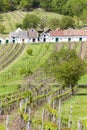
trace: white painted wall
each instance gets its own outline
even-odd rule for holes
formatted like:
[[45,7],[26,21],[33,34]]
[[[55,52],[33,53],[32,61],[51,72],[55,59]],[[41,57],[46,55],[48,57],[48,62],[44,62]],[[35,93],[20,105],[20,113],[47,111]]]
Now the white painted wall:
[[44,42],[44,38],[45,40],[45,42],[50,42],[50,38],[49,34],[45,33],[42,34],[44,35],[41,35],[39,39],[40,39],[40,42]]
[[0,44],[4,44],[5,42],[5,40],[1,38],[0,39],[1,43]]
[[[32,38],[28,38],[27,43],[34,43]],[[35,43],[39,42],[37,37],[36,39],[35,37]]]
[[[10,41],[12,44],[14,39],[15,41],[15,43],[23,43],[23,38],[14,38],[16,39],[11,38]],[[28,38],[26,38],[25,40],[24,38],[24,43],[28,43]]]
[[81,37],[82,39],[82,41],[87,41],[87,36],[73,36],[69,37],[68,36],[64,37],[50,37],[50,42],[56,42],[56,38],[60,39],[59,40],[58,42],[68,42],[68,39],[71,38],[71,42],[78,42]]

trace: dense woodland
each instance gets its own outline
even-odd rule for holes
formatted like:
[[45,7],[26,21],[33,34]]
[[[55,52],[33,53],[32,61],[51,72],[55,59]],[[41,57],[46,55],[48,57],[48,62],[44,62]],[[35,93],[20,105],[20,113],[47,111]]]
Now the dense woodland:
[[46,10],[47,11],[53,11],[61,14],[73,16],[73,15],[77,15],[78,16],[83,14],[87,14],[87,0],[78,0],[80,1],[76,0],[0,0],[0,12],[5,12],[11,10],[11,11],[14,10],[22,8],[20,9],[24,10],[28,10],[26,11],[33,10],[35,8],[42,8]]

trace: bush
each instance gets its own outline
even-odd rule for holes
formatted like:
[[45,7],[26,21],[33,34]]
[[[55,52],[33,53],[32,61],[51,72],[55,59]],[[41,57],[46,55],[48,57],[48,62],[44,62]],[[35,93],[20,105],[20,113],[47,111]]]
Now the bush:
[[31,56],[32,56],[33,51],[30,47],[28,50],[27,48],[27,54]]
[[37,28],[38,25],[40,21],[40,18],[35,15],[29,14],[27,14],[24,19],[23,22],[23,27],[24,29],[33,28],[31,27],[36,28]]

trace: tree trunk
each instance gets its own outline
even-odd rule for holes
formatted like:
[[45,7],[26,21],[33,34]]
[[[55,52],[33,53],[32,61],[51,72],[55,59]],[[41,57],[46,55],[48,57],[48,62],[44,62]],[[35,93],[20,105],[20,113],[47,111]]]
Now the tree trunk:
[[71,87],[72,91],[72,95],[74,95],[74,86]]

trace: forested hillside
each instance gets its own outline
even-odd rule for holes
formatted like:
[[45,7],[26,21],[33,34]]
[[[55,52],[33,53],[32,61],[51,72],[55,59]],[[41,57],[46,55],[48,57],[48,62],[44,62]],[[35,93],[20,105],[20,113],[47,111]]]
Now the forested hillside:
[[11,10],[11,11],[13,10],[20,9],[20,8],[24,10],[28,10],[27,11],[31,10],[35,8],[43,8],[47,11],[53,11],[58,13],[67,15],[71,15],[71,16],[75,15],[79,16],[77,15],[87,14],[87,0],[0,0],[0,10],[1,12],[5,12]]

